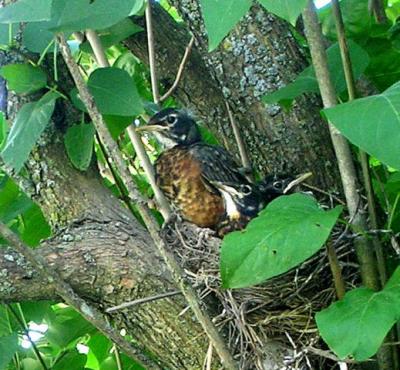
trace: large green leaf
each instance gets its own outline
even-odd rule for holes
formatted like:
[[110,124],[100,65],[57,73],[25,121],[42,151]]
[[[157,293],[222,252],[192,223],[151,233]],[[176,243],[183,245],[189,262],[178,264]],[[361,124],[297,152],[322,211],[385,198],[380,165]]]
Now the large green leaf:
[[332,350],[342,359],[352,355],[358,361],[364,361],[376,353],[386,335],[390,329],[400,318],[400,268],[397,269],[382,291],[376,292],[367,288],[357,288],[347,293],[343,299],[334,303],[326,309],[316,314],[316,321],[321,335]]
[[201,0],[202,12],[209,40],[209,52],[215,49],[221,41],[242,17],[246,14],[250,7],[252,2],[251,0],[243,0],[239,1],[235,0]]
[[[319,92],[318,84],[313,67],[309,66],[302,72],[298,76],[293,82],[278,90],[263,97],[263,101],[268,104],[279,102],[285,105],[301,94],[311,92]],[[327,53],[329,69],[334,83],[335,89],[338,94],[342,92],[346,89],[346,83],[342,66],[339,46],[337,43],[328,48]],[[353,70],[354,77],[358,79],[368,66],[369,62],[368,54],[359,46],[354,42],[350,40],[348,41]]]
[[6,141],[7,133],[8,129],[7,124],[7,122],[4,116],[4,112],[0,112],[0,151],[1,151]]
[[323,112],[329,121],[345,136],[353,143],[361,148],[387,165],[400,170],[400,82],[394,85],[381,94],[360,99],[323,110]]
[[13,357],[18,348],[18,338],[17,333],[14,333],[9,335],[0,337],[0,369],[5,369],[6,367]]
[[5,7],[0,9],[0,23],[7,23],[30,22],[41,21],[50,19],[51,11],[52,0],[20,0],[16,2]]
[[14,91],[19,94],[20,93],[31,93],[40,89],[46,86],[47,81],[47,77],[44,71],[40,67],[36,67],[29,64],[10,64],[0,68],[0,75],[4,77],[7,81],[9,89]]
[[95,131],[93,124],[87,124],[83,123],[74,125],[68,128],[64,141],[67,153],[73,165],[79,170],[84,171],[88,168],[92,157],[94,137]]
[[89,0],[53,0],[53,16],[52,18],[55,22],[55,26],[51,29],[58,32],[63,31],[78,31],[88,29],[102,29],[107,28],[117,23],[128,16],[135,7],[137,0],[128,0],[124,1],[118,0],[97,0],[93,2]]
[[292,24],[295,25],[298,17],[301,13],[307,4],[307,0],[258,0],[266,9],[268,11],[275,14],[280,17],[286,20]]
[[273,201],[254,219],[250,222],[245,230],[231,233],[224,238],[221,251],[221,275],[224,288],[238,288],[260,283],[272,277],[283,273],[294,267],[308,258],[318,251],[325,242],[341,211],[340,207],[327,211],[323,211],[312,197],[302,194],[295,194],[288,196],[282,196]]
[[90,76],[88,82],[88,86],[102,114],[125,116],[135,116],[143,112],[143,106],[134,81],[127,72],[117,68],[111,67],[96,69]]
[[0,154],[6,164],[13,168],[18,172],[22,167],[39,137],[46,127],[54,110],[55,101],[59,96],[57,93],[49,92],[42,97],[39,101],[25,104],[19,111],[7,139],[6,145]]

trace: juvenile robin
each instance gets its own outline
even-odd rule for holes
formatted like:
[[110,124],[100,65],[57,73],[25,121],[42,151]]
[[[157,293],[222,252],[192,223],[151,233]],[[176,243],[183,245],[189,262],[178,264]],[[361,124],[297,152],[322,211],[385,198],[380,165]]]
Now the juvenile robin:
[[218,235],[222,236],[230,231],[244,228],[251,218],[256,216],[267,203],[283,193],[284,189],[291,179],[287,177],[268,176],[258,184],[250,183],[242,173],[241,169],[230,154],[220,146],[210,145],[203,142],[198,128],[193,118],[183,110],[172,108],[165,108],[151,118],[146,126],[139,127],[138,131],[151,131],[166,148],[155,162],[156,182],[176,211],[186,220],[199,226],[216,230]]

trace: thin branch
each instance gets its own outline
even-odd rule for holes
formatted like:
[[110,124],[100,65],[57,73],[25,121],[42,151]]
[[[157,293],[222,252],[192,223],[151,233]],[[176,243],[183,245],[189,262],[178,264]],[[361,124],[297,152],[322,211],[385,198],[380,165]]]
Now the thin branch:
[[108,324],[102,315],[102,313],[95,308],[88,305],[86,301],[78,296],[68,283],[67,284],[55,270],[49,266],[45,259],[39,254],[27,246],[4,224],[0,222],[0,233],[10,244],[17,252],[24,256],[27,261],[34,267],[47,283],[52,285],[57,293],[65,302],[76,310],[88,321],[120,347],[129,356],[136,361],[140,361],[145,368],[154,369],[160,369],[160,367],[150,359],[140,352],[122,337],[119,332]]
[[172,95],[178,86],[181,79],[192,48],[195,40],[194,36],[192,36],[188,45],[186,48],[177,72],[174,82],[170,88],[159,100],[162,104],[166,99]]
[[[338,0],[332,0],[332,8],[340,50],[344,73],[349,97],[349,101],[353,101],[356,97],[356,90],[351,61],[347,42],[345,32],[344,24],[339,2]],[[378,225],[375,202],[369,170],[368,157],[364,151],[360,149],[360,159],[364,185],[366,192],[370,226],[373,229],[378,229]],[[380,280],[382,286],[386,283],[387,279],[386,265],[381,242],[378,237],[374,237],[373,242],[375,250]]]
[[113,140],[99,111],[81,75],[63,34],[59,34],[58,38],[61,53],[69,69],[78,90],[81,98],[84,103],[100,137],[108,153],[116,167],[129,192],[130,197],[136,204],[138,210],[160,254],[163,258],[175,282],[180,289],[197,319],[212,342],[226,369],[237,369],[237,366],[225,343],[208,315],[201,309],[200,302],[194,290],[188,281],[184,277],[184,272],[173,255],[169,252],[165,243],[161,238],[159,234],[159,228],[157,223],[147,206],[146,202],[137,189],[122,157],[117,145]]
[[158,104],[160,100],[158,85],[158,81],[156,68],[155,61],[154,38],[153,31],[152,18],[151,1],[149,0],[147,4],[145,12],[146,26],[148,46],[149,61],[151,80],[151,84],[154,103]]
[[132,124],[127,129],[128,134],[131,141],[134,147],[136,153],[140,161],[142,167],[146,174],[148,180],[154,193],[154,196],[157,203],[158,208],[162,215],[165,220],[170,220],[172,213],[169,204],[163,193],[160,189],[156,183],[154,167],[151,163],[149,158],[143,146],[141,139]]
[[96,59],[99,66],[104,67],[108,67],[110,66],[101,43],[101,41],[98,35],[95,30],[88,29],[85,33],[88,40],[91,46]]
[[[356,172],[351,152],[350,147],[347,141],[333,125],[329,124],[330,133],[337,160],[350,217],[354,228],[364,234],[367,229],[365,215],[359,210],[363,210],[362,203],[357,188],[357,179]],[[309,0],[306,8],[303,13],[304,22],[306,35],[310,49],[311,55],[324,105],[327,108],[335,106],[337,102],[335,90],[329,72],[326,53],[321,30],[313,1]],[[380,284],[378,275],[376,269],[375,257],[369,242],[363,235],[355,240],[355,247],[360,264],[360,269],[361,275],[364,285],[375,290],[379,289]]]
[[30,336],[29,329],[24,319],[17,314],[14,310],[11,305],[6,305],[9,311],[10,311],[21,327],[23,329],[24,333],[28,339],[37,358],[44,370],[48,370],[48,368],[42,356],[35,343]]
[[236,142],[238,146],[239,151],[242,164],[243,168],[251,172],[252,167],[251,164],[244,142],[239,129],[234,118],[230,108],[228,102],[225,102],[225,103],[229,118],[233,131]]
[[106,313],[111,313],[121,309],[127,308],[132,306],[146,303],[173,296],[178,295],[183,293],[180,291],[171,291],[173,292],[169,292],[156,295],[149,297],[138,299],[128,302],[126,302],[116,306],[114,306],[105,310]]

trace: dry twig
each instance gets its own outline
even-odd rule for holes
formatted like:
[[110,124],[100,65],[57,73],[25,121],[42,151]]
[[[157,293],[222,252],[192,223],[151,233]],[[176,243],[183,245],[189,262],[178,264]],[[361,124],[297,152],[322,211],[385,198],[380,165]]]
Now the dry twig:
[[159,102],[164,102],[168,97],[172,95],[178,86],[181,79],[192,48],[195,40],[194,36],[192,36],[188,45],[186,48],[177,72],[174,82],[170,88],[159,100]]

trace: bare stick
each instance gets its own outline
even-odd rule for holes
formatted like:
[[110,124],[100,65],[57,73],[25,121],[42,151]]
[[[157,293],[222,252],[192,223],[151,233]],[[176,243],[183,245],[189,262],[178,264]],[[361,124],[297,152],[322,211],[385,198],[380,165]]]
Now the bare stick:
[[[158,208],[165,220],[169,219],[171,216],[171,211],[168,203],[164,195],[156,183],[154,169],[139,137],[132,125],[127,128],[128,134],[136,153],[145,172],[154,193]],[[87,30],[86,34],[98,64],[102,67],[108,67],[109,63],[99,38],[96,32],[92,30]]]
[[94,30],[88,29],[85,33],[88,40],[91,46],[96,59],[99,66],[104,67],[108,67],[110,66],[106,56],[103,49],[100,38]]
[[195,40],[194,36],[192,36],[188,45],[186,48],[177,72],[174,82],[170,88],[159,100],[160,102],[164,102],[169,96],[171,96],[178,86],[183,74],[184,69],[188,60],[189,56]]
[[173,255],[169,252],[165,243],[159,235],[159,229],[158,225],[147,206],[146,202],[137,189],[128,170],[126,165],[116,144],[113,140],[99,111],[81,75],[63,34],[59,34],[58,39],[60,46],[60,51],[73,78],[81,98],[85,105],[96,129],[109,155],[113,160],[117,169],[127,188],[130,198],[135,201],[138,210],[160,254],[168,267],[175,282],[182,292],[190,307],[212,343],[226,369],[237,369],[237,366],[225,343],[208,315],[201,309],[199,300],[194,290],[190,284],[184,277],[184,273]]
[[180,291],[171,291],[173,292],[169,292],[156,295],[149,297],[138,299],[128,302],[126,302],[116,306],[114,306],[105,310],[106,313],[111,313],[121,309],[127,308],[136,305],[142,304],[169,297],[181,294],[183,293]]
[[168,202],[164,195],[156,183],[155,174],[154,169],[146,152],[143,146],[141,139],[132,124],[127,129],[128,134],[131,141],[134,147],[136,153],[140,161],[141,165],[145,172],[151,186],[153,190],[155,199],[159,210],[163,216],[164,220],[170,219],[172,213]]
[[326,246],[330,267],[332,274],[334,284],[336,293],[338,299],[342,299],[345,294],[345,285],[343,277],[342,272],[334,245],[333,246],[332,240],[328,240]]
[[242,137],[238,127],[232,113],[230,108],[228,102],[225,102],[226,107],[231,125],[232,127],[236,142],[237,143],[241,159],[242,165],[245,169],[251,171],[252,166]]
[[41,255],[36,253],[22,242],[7,226],[0,222],[0,233],[10,244],[15,250],[23,256],[32,265],[48,284],[52,285],[57,293],[65,302],[76,310],[88,321],[92,324],[121,348],[130,357],[136,361],[140,361],[145,368],[156,369],[160,369],[160,367],[136,348],[135,348],[120,335],[120,333],[108,324],[102,315],[102,313],[95,308],[88,305],[86,301],[79,297],[75,292],[60,276],[54,269],[50,267],[45,259]]
[[[362,234],[365,234],[366,229],[366,220],[364,215],[359,211],[363,209],[360,197],[357,190],[357,178],[354,164],[350,148],[347,141],[333,125],[329,124],[330,133],[337,160],[350,217],[352,220],[352,224],[356,230],[360,230]],[[316,74],[324,106],[327,108],[335,106],[337,102],[335,90],[329,72],[326,54],[324,46],[322,34],[315,8],[313,2],[309,0],[306,8],[303,13],[306,35],[310,48],[312,59]],[[380,283],[376,269],[375,256],[368,240],[364,236],[360,235],[355,241],[355,246],[360,265],[360,271],[363,282],[366,286],[375,290],[379,289]]]
[[[354,78],[352,70],[352,66],[345,33],[344,24],[341,12],[340,5],[338,0],[332,0],[332,9],[336,27],[342,62],[345,75],[346,83],[349,97],[349,101],[353,101],[356,97],[356,91]],[[364,151],[360,149],[360,159],[364,183],[367,199],[370,227],[373,229],[379,229],[377,218],[374,196],[370,177],[368,161],[368,156]],[[381,243],[378,237],[373,237],[373,242],[375,250],[380,280],[382,286],[386,283],[387,279],[386,265]]]
[[152,18],[151,1],[149,0],[145,12],[146,24],[147,38],[148,44],[149,64],[150,68],[151,82],[153,97],[154,103],[158,104],[160,100],[159,94],[158,83],[157,73],[155,63],[154,37],[153,33]]

